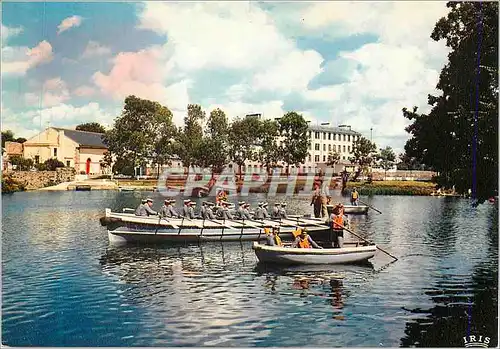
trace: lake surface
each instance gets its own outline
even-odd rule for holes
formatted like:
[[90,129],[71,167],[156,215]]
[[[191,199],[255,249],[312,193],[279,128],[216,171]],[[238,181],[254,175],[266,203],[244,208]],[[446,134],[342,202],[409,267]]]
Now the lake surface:
[[[108,243],[106,231],[98,222],[107,206],[117,210],[138,205],[141,195],[154,196],[157,209],[162,199],[152,193],[95,191],[91,192],[28,192],[2,196],[2,343],[11,346],[304,346],[340,347],[344,346],[383,347],[399,346],[464,347],[463,336],[490,337],[490,347],[498,345],[498,206],[487,203],[473,209],[467,199],[453,198],[382,196],[364,199],[384,214],[371,211],[368,216],[352,217],[351,228],[400,259],[390,264],[391,258],[379,251],[371,261],[371,266],[276,267],[259,265],[249,243],[206,243],[199,245],[113,247]],[[289,213],[311,213],[311,208],[306,198],[287,202]],[[259,201],[264,197],[254,195],[250,200]]]

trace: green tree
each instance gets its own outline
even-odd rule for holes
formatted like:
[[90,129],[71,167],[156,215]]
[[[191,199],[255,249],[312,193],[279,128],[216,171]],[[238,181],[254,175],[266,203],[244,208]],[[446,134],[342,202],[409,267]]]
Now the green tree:
[[279,119],[278,123],[280,136],[283,137],[283,144],[281,148],[281,152],[283,160],[287,165],[287,176],[289,173],[289,168],[290,164],[297,165],[304,162],[308,154],[308,150],[310,145],[310,141],[308,135],[308,124],[301,114],[292,111],[287,113]]
[[229,129],[227,117],[223,111],[219,109],[216,109],[211,112],[207,122],[206,131],[199,148],[198,160],[197,163],[203,167],[210,167],[212,171],[212,179],[215,173],[221,173],[224,166],[227,163],[229,155],[228,150],[228,131]]
[[450,8],[448,15],[437,22],[431,36],[434,41],[446,40],[446,44],[451,50],[448,56],[448,61],[442,70],[436,88],[442,92],[439,96],[429,96],[428,101],[432,108],[429,114],[418,114],[416,106],[411,110],[403,108],[403,115],[413,123],[405,129],[412,135],[405,145],[405,152],[410,156],[438,171],[438,184],[447,187],[455,186],[458,191],[463,193],[471,189],[478,200],[483,201],[498,191],[498,2],[450,2],[446,5]]
[[2,143],[2,148],[5,147],[5,142],[8,141],[15,141],[14,134],[11,130],[1,131]]
[[123,169],[127,169],[127,173],[123,172],[121,173],[133,175],[133,170],[138,166],[144,166],[150,161],[157,163],[163,163],[168,156],[165,152],[168,152],[168,140],[173,137],[175,130],[172,120],[172,114],[168,108],[163,106],[156,102],[138,98],[134,96],[130,96],[125,99],[124,109],[122,115],[115,119],[113,128],[105,133],[104,138],[104,142],[108,147],[108,151],[113,154],[117,162],[121,166],[114,166],[114,170],[118,168]]
[[34,163],[33,159],[29,159],[25,158],[22,156],[13,156],[8,159],[11,164],[16,166],[16,170],[22,171],[26,171],[31,169],[33,167]]
[[55,171],[57,167],[58,168],[65,167],[64,163],[55,158],[49,158],[51,159],[47,159],[44,163],[45,167],[46,170],[51,171]]
[[173,145],[173,152],[178,155],[184,166],[188,168],[199,163],[200,146],[201,146],[203,134],[203,129],[202,124],[205,118],[205,113],[199,105],[189,104],[187,108],[188,109],[186,117],[184,119],[184,128],[177,131],[175,138],[175,142]]
[[384,177],[385,181],[386,177],[387,170],[391,169],[394,165],[396,159],[396,155],[391,147],[387,146],[386,148],[380,149],[380,153],[377,157],[378,160],[380,160],[380,164],[384,170],[385,172]]
[[247,116],[243,118],[235,118],[231,124],[229,134],[229,151],[231,160],[237,164],[239,169],[240,179],[242,178],[241,168],[248,159],[253,160],[257,158],[257,153],[256,146],[258,146],[260,123],[258,116]]
[[27,139],[23,137],[19,137],[14,140],[14,141],[19,143],[23,143],[27,141]]
[[353,144],[353,149],[352,151],[353,155],[348,159],[354,164],[358,165],[358,169],[356,173],[354,178],[357,179],[361,173],[367,174],[370,166],[371,166],[375,158],[375,153],[377,148],[375,144],[369,140],[364,137],[359,137]]
[[340,155],[338,152],[334,151],[330,151],[328,155],[327,164],[328,166],[332,166],[333,167],[340,162]]
[[270,173],[272,167],[278,166],[278,162],[282,160],[282,155],[281,150],[277,142],[277,139],[279,135],[279,125],[275,120],[267,119],[261,121],[258,131],[258,139],[259,149],[257,152],[257,158],[266,168],[268,173]]
[[92,122],[90,123],[84,123],[76,126],[76,130],[91,132],[100,133],[105,133],[106,131],[106,129],[100,124],[96,122]]

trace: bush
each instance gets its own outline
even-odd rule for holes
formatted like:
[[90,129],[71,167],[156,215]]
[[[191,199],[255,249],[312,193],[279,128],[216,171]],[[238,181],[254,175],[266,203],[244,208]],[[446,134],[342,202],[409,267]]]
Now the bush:
[[44,163],[48,171],[54,171],[57,169],[55,168],[65,167],[65,165],[60,161],[54,158],[53,158],[46,160]]
[[21,156],[12,156],[9,161],[12,165],[16,166],[16,170],[19,171],[24,171],[29,170],[33,167],[33,163],[34,163],[32,159],[27,159]]
[[25,187],[22,183],[15,181],[12,177],[8,175],[4,175],[2,178],[2,193],[11,193],[19,191],[24,191]]
[[35,168],[39,171],[47,171],[47,167],[45,163],[37,163],[39,164],[35,164]]

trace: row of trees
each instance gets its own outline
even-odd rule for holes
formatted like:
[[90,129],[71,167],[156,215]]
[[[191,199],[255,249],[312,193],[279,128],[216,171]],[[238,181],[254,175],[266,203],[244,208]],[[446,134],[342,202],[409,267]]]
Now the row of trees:
[[459,192],[466,192],[471,188],[473,197],[483,201],[492,195],[498,195],[498,23],[498,2],[449,2],[450,13],[437,22],[431,36],[434,41],[446,40],[446,45],[451,48],[447,64],[443,67],[436,88],[442,92],[439,96],[428,95],[428,102],[432,109],[429,114],[419,114],[417,108],[403,110],[403,116],[413,122],[406,130],[411,136],[405,146],[406,154],[421,163],[431,166],[439,173],[438,183],[443,186],[450,187],[454,185]]
[[[308,135],[308,125],[303,116],[295,112],[289,112],[277,119],[262,119],[257,115],[250,115],[229,121],[224,111],[217,109],[211,111],[208,117],[199,105],[189,104],[183,127],[174,127],[172,111],[158,103],[133,96],[125,98],[125,105],[121,116],[116,119],[112,129],[105,133],[104,140],[109,149],[108,163],[112,153],[115,158],[114,172],[132,173],[134,167],[144,165],[150,160],[159,166],[169,163],[173,157],[180,159],[185,166],[199,166],[213,169],[214,174],[220,172],[227,163],[234,162],[241,168],[247,160],[259,161],[269,169],[282,164],[287,166],[303,163],[308,153],[310,143]],[[278,137],[282,142],[277,142]]]

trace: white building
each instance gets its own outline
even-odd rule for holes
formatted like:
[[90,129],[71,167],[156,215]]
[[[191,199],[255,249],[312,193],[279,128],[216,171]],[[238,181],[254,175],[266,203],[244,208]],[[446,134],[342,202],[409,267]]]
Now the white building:
[[[337,127],[314,125],[309,126],[308,136],[310,141],[309,153],[304,162],[297,167],[290,166],[290,173],[305,172],[316,172],[320,169],[324,169],[329,166],[327,164],[329,154],[336,152],[340,157],[339,163],[335,165],[334,172],[338,173],[344,170],[346,166],[351,166],[349,159],[353,153],[353,145],[355,141],[361,137],[361,134],[352,130],[350,126],[346,125],[340,125]],[[246,161],[246,168],[250,169],[262,167],[259,162],[251,161]],[[278,142],[283,142],[279,138]]]

